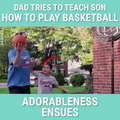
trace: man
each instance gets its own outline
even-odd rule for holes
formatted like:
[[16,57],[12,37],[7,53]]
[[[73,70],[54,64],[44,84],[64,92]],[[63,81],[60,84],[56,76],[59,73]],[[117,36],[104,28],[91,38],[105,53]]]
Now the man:
[[[14,94],[30,94],[30,72],[31,64],[32,64],[30,60],[30,55],[29,51],[26,50],[27,44],[28,44],[27,35],[25,32],[19,32],[21,33],[17,33],[14,37],[17,37],[15,36],[19,35],[23,36],[26,40],[27,41],[24,45],[20,43],[14,44],[12,44],[14,48],[14,49],[9,51],[8,56],[9,60],[9,64],[8,79],[8,85],[9,93]],[[37,59],[34,61],[37,62],[38,65],[40,61]]]

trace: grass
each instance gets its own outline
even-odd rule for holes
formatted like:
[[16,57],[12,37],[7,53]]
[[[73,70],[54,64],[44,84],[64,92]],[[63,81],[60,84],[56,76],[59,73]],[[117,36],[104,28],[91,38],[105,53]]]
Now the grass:
[[[78,87],[67,86],[64,88],[66,88],[71,92],[69,93],[74,93],[72,94],[77,93],[83,93],[83,95],[86,91],[85,87],[84,86]],[[9,94],[9,93],[7,88],[0,88],[0,94]],[[63,94],[62,91],[56,88],[53,88],[54,95],[55,94]],[[31,87],[31,93],[33,94],[37,94],[37,87]]]
[[0,83],[7,83],[7,79],[0,79]]
[[[72,94],[77,93],[85,93],[86,92],[86,88],[83,86],[79,87],[65,86],[65,88],[66,88],[71,92],[69,93],[74,93]],[[0,88],[0,94],[9,94],[9,92],[7,88]],[[53,88],[53,93],[56,94],[62,94],[64,93],[60,90],[56,88]],[[33,94],[37,94],[37,89],[39,88],[35,87],[31,87],[31,93]],[[7,83],[7,79],[0,79],[0,83]]]
[[0,94],[8,94],[9,93],[7,88],[0,88]]

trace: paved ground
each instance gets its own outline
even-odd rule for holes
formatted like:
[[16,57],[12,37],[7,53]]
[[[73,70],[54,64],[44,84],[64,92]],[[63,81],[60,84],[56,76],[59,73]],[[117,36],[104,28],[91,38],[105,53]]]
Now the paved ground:
[[7,83],[0,83],[0,88],[7,88]]

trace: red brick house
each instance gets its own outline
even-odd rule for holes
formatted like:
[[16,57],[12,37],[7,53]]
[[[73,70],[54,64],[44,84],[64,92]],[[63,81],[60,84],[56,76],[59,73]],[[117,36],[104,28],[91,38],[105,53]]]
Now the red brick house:
[[[93,54],[94,54],[93,71],[93,93],[107,94],[111,93],[111,72],[112,74],[111,69],[111,42],[109,42],[105,44],[102,43],[97,40],[98,38],[96,36],[96,28],[93,28],[93,35],[94,39],[93,44],[93,51],[94,49]],[[114,42],[114,91],[116,94],[120,93],[120,40],[118,40]]]

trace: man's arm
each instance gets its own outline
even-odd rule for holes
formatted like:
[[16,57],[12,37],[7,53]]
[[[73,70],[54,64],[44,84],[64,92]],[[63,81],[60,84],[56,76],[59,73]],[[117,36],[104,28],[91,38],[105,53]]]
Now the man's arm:
[[19,67],[21,64],[21,56],[23,52],[25,49],[25,45],[23,45],[19,43],[14,46],[17,52],[17,54],[13,62],[13,63],[15,67]]
[[14,61],[13,62],[13,63],[15,67],[19,67],[21,64],[21,53],[18,53],[18,51]]

